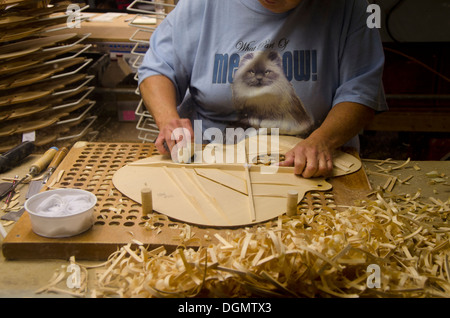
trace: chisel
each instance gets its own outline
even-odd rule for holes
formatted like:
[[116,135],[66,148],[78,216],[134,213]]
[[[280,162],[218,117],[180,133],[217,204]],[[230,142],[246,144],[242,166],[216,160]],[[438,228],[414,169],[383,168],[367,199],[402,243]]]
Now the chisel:
[[27,199],[40,191],[45,184],[67,154],[68,152],[68,148],[66,147],[62,147],[55,155],[52,160],[48,166],[46,171],[43,176],[42,180],[36,180],[31,182],[29,186],[29,189],[26,195],[26,199]]
[[65,157],[69,151],[67,147],[62,147],[55,155],[53,159],[50,163],[44,176],[41,184],[45,184],[56,169]]
[[10,184],[12,185],[5,191],[0,195],[0,200],[7,196],[9,192],[13,191],[20,184],[26,180],[30,178],[34,177],[47,167],[54,157],[58,150],[59,149],[55,147],[51,147],[53,148],[48,149],[41,158],[39,158],[36,162],[32,164],[27,175],[26,175],[20,180],[14,184]]

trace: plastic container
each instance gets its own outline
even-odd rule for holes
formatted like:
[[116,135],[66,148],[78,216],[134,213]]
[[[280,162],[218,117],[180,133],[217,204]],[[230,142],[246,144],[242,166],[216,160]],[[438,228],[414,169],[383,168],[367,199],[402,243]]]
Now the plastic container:
[[[74,236],[89,230],[93,224],[93,214],[97,199],[95,195],[87,191],[79,189],[58,189],[41,192],[31,197],[26,201],[24,206],[30,217],[33,232],[41,236],[51,238],[58,238]],[[71,206],[71,213],[67,215],[56,215],[59,213],[46,213],[39,211],[45,201],[55,197],[64,199],[72,198],[78,196],[88,200],[83,201],[82,208],[76,210],[76,204]],[[69,213],[66,210],[62,213]],[[64,204],[62,209],[66,209]]]

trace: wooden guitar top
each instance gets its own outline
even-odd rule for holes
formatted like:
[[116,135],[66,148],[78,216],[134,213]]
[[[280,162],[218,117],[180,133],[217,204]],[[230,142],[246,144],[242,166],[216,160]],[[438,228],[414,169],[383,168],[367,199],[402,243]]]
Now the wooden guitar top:
[[0,107],[5,106],[23,103],[39,99],[47,96],[57,91],[62,89],[66,86],[74,83],[86,78],[87,74],[75,74],[59,79],[47,80],[31,86],[10,91],[8,91],[8,95],[0,96]]
[[0,60],[3,60],[23,56],[35,52],[40,49],[54,44],[60,42],[66,41],[76,36],[76,33],[70,33],[45,37],[44,37],[22,41],[2,46],[0,49]]
[[25,86],[33,84],[50,77],[65,70],[66,69],[75,65],[80,64],[85,61],[85,58],[82,57],[78,58],[74,58],[69,60],[48,64],[42,65],[38,67],[26,69],[28,70],[6,78],[0,81],[0,90],[3,90]]
[[56,48],[50,52],[47,52],[44,54],[39,50],[35,53],[30,54],[24,57],[9,59],[0,63],[0,75],[14,74],[21,71],[26,70],[31,66],[39,64],[53,59],[60,55],[70,52],[79,50],[85,46],[78,44],[73,46],[69,47]]
[[[113,177],[113,184],[122,193],[136,202],[142,203],[141,192],[143,188],[150,188],[153,196],[153,206],[154,210],[177,220],[198,225],[218,227],[240,226],[253,224],[269,220],[286,212],[287,194],[291,191],[298,193],[298,204],[302,199],[307,191],[327,191],[333,187],[323,178],[306,179],[294,174],[293,167],[288,167],[253,165],[249,166],[243,163],[191,163],[187,164],[175,163],[169,157],[159,155],[140,160],[125,166],[117,171]],[[346,164],[344,170],[334,167],[334,177],[352,173],[361,168],[361,163],[359,159],[351,155],[341,152],[336,152],[334,159]],[[282,155],[302,139],[280,135],[277,149]],[[239,144],[224,147],[237,149]],[[248,162],[252,162],[252,158],[248,158]]]

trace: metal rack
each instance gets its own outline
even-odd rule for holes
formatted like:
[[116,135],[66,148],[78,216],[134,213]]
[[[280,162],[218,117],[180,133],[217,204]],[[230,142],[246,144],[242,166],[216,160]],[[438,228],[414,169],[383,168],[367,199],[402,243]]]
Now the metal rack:
[[[142,62],[145,53],[142,49],[143,47],[148,46],[150,36],[156,28],[172,9],[176,7],[177,0],[152,1],[138,0],[134,0],[127,8],[128,11],[137,13],[135,17],[129,22],[130,26],[137,28],[136,30],[130,38],[130,41],[135,43],[131,53],[136,57],[132,67],[137,69]],[[136,128],[139,132],[138,138],[144,142],[154,142],[159,134],[159,130],[151,114],[146,110],[142,97],[136,109],[135,113],[138,118],[138,122]],[[140,96],[139,88],[137,88],[135,93]],[[138,76],[137,72],[134,78],[138,82]]]
[[[19,55],[0,59],[0,79],[6,83],[12,78],[17,79],[17,84],[0,90],[0,99],[5,107],[0,107],[0,124],[4,127],[0,133],[0,152],[6,151],[25,140],[33,140],[37,146],[46,146],[50,143],[72,143],[81,138],[88,136],[91,141],[98,133],[91,128],[97,117],[91,114],[96,103],[88,99],[94,88],[88,84],[96,77],[87,73],[88,66],[93,63],[93,59],[82,56],[92,45],[83,43],[91,34],[86,34],[79,36],[71,32],[71,28],[78,27],[82,20],[77,18],[74,24],[68,25],[69,13],[81,18],[81,11],[86,10],[87,6],[69,12],[66,2],[52,1],[51,7],[48,0],[39,0],[34,3],[14,0],[14,6],[0,6],[3,18],[0,22],[0,36],[4,34],[2,43],[20,45],[31,39],[49,39],[55,34],[73,34],[74,36],[63,40],[53,42],[49,45],[44,45],[36,50]],[[12,102],[7,98],[29,91],[49,91],[49,94],[36,94],[34,98],[22,101]],[[34,69],[38,73],[34,80],[28,85],[21,79],[28,76]],[[24,19],[25,12],[38,15],[31,19],[24,21],[19,25],[15,21]],[[25,61],[31,61],[30,66],[25,68],[20,66]],[[19,27],[30,32],[14,33]],[[17,67],[8,67],[17,63]],[[39,77],[39,71],[45,74]]]

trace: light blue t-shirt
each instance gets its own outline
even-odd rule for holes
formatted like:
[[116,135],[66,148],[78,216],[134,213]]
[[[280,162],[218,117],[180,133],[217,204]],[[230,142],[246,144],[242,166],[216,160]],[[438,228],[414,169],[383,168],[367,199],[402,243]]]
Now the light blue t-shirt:
[[267,10],[256,0],[180,0],[176,8],[166,18],[151,36],[150,47],[139,69],[139,84],[147,77],[158,74],[166,75],[176,86],[180,114],[193,120],[201,118],[204,130],[212,126],[223,127],[242,118],[233,105],[231,86],[240,62],[246,54],[261,51],[276,51],[281,59],[284,76],[293,87],[316,128],[334,105],[345,101],[363,104],[377,111],[387,110],[382,82],[384,55],[378,30],[369,28],[366,22],[368,17],[366,0],[302,0],[298,6],[289,12],[278,14]]

